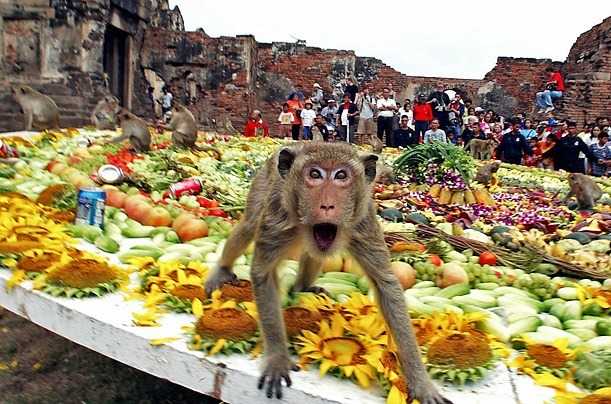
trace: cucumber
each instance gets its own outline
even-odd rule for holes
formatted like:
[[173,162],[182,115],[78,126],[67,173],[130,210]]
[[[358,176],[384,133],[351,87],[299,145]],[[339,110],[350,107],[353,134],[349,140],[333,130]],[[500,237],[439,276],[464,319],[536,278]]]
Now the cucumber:
[[585,329],[596,330],[597,324],[600,321],[594,320],[569,320],[564,323],[564,328],[569,329]]
[[598,337],[597,336],[596,332],[590,329],[580,328],[570,328],[566,330],[567,332],[577,336],[578,337],[583,341],[587,341],[596,337]]
[[542,320],[543,324],[543,325],[556,328],[561,329],[563,328],[562,324],[558,318],[550,314],[545,313],[541,313],[537,316]]
[[454,297],[468,294],[471,290],[468,283],[461,283],[459,284],[455,284],[447,287],[435,293],[435,296],[447,299],[450,299]]
[[521,319],[513,323],[508,326],[508,331],[511,338],[514,338],[522,334],[535,331],[541,326],[542,322],[537,316],[530,316]]
[[479,283],[476,287],[477,289],[486,290],[494,290],[500,286],[496,283],[492,282],[482,282],[484,283]]
[[426,288],[435,287],[435,283],[432,281],[418,281],[413,287],[412,285],[412,289],[417,289]]
[[345,280],[354,284],[358,282],[360,277],[356,275],[351,273],[343,272],[328,272],[323,274],[322,278],[332,278],[341,279]]
[[435,295],[436,292],[440,290],[438,287],[430,287],[428,288],[413,289],[408,289],[404,291],[404,295],[408,295],[417,297],[426,296],[431,296]]

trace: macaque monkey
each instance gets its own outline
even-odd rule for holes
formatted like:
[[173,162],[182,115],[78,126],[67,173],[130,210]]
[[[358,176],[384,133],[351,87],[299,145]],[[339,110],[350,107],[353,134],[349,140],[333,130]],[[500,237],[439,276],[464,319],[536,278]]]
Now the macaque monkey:
[[381,161],[376,162],[376,173],[375,182],[388,185],[394,182],[395,180],[394,172],[392,168],[386,165]]
[[98,102],[91,115],[91,123],[99,130],[115,130],[117,125],[117,114],[121,109],[119,101],[117,98],[111,95],[105,96]]
[[479,167],[476,174],[475,179],[478,183],[485,185],[490,184],[494,174],[497,172],[501,165],[501,161],[494,161],[490,163]]
[[371,188],[376,175],[377,156],[372,154],[358,155],[355,147],[345,143],[305,142],[282,148],[272,156],[256,175],[251,186],[243,218],[227,240],[218,266],[206,282],[206,289],[209,293],[226,283],[236,280],[231,266],[253,240],[255,245],[251,274],[266,356],[258,387],[266,389],[267,397],[282,397],[282,380],[291,386],[290,371],[297,369],[289,356],[286,333],[279,301],[277,274],[278,265],[296,247],[301,247],[300,270],[293,291],[321,291],[312,286],[317,277],[323,259],[343,249],[348,250],[364,269],[379,297],[378,303],[396,343],[410,398],[419,400],[420,404],[439,404],[451,402],[442,397],[430,380],[421,359],[401,288],[396,277],[390,269],[389,252],[384,241],[383,232],[376,219],[376,208],[371,195]]
[[602,190],[591,178],[583,174],[577,173],[573,173],[568,176],[568,179],[570,190],[565,199],[565,203],[572,195],[576,197],[578,204],[578,209],[583,210],[592,209],[595,204],[602,196]]
[[175,103],[172,109],[172,117],[166,128],[172,130],[172,143],[178,148],[185,148],[200,151],[213,151],[219,160],[221,158],[220,153],[217,149],[209,146],[199,146],[196,144],[198,133],[198,129],[196,121],[193,115],[189,109],[182,105]]
[[465,148],[465,149],[470,152],[471,156],[480,160],[487,160],[491,158],[498,143],[493,139],[482,140],[482,139],[471,139]]
[[379,154],[383,151],[384,145],[382,141],[375,135],[371,135],[373,136],[369,136],[368,142],[373,148],[374,153]]
[[25,85],[17,85],[12,87],[12,94],[20,106],[24,114],[25,126],[25,131],[31,131],[33,128],[38,130],[53,129],[59,129],[59,110],[55,102],[49,97]]
[[323,136],[320,130],[315,126],[312,129],[312,140],[315,142],[323,142],[325,141]]
[[117,119],[122,131],[122,135],[110,140],[111,143],[119,143],[125,140],[129,140],[135,152],[140,153],[150,151],[151,137],[147,122],[136,116],[125,109],[121,109],[117,115]]

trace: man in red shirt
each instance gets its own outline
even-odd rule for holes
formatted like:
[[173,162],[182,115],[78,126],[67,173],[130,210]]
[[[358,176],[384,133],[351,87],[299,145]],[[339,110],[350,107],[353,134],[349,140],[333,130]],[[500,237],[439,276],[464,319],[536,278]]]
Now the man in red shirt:
[[262,116],[260,111],[254,110],[247,122],[244,131],[244,137],[269,137],[269,126],[262,120]]
[[561,98],[565,90],[564,82],[562,76],[558,70],[552,67],[548,67],[545,71],[549,74],[549,78],[546,84],[545,90],[537,93],[536,96],[536,102],[539,109],[538,113],[547,113],[554,110],[553,100]]
[[420,94],[414,104],[413,109],[413,115],[415,130],[416,135],[420,142],[422,141],[424,134],[429,128],[430,123],[433,118],[433,114],[431,104],[426,101],[426,97],[424,94]]

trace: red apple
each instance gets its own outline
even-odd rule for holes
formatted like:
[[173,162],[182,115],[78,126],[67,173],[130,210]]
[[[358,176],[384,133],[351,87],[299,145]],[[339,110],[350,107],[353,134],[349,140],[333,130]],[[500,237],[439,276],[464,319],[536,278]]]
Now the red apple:
[[133,218],[132,219],[137,221],[141,223],[144,223],[145,218],[149,216],[153,208],[152,206],[145,202],[141,202],[140,204],[135,205],[133,215],[129,217]]
[[176,231],[181,241],[185,242],[196,239],[208,236],[208,228],[207,224],[203,221],[199,219],[191,219],[191,220],[184,222]]
[[171,216],[168,211],[161,207],[155,207],[148,211],[148,215],[144,219],[143,224],[146,225],[158,227],[163,226],[168,226],[172,224],[172,220]]
[[134,206],[141,203],[146,201],[146,198],[139,194],[135,194],[137,195],[131,195],[127,196],[124,202],[124,208],[127,214],[131,217],[130,213],[128,212],[134,212]]

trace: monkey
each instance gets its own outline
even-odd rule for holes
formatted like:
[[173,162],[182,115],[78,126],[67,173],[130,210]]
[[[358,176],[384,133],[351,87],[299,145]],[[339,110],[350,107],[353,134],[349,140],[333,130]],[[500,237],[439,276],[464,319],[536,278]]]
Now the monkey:
[[395,182],[395,177],[393,169],[385,164],[381,161],[376,162],[376,172],[375,183],[387,184],[385,185],[391,184]]
[[479,167],[475,176],[475,180],[481,184],[486,185],[490,184],[494,174],[497,172],[501,165],[501,161],[494,161],[490,163]]
[[136,116],[125,109],[121,109],[117,115],[117,120],[122,130],[122,135],[110,140],[111,143],[119,143],[128,139],[136,153],[148,152],[150,150],[151,138],[147,122]]
[[497,144],[496,140],[492,139],[483,140],[481,139],[471,139],[465,147],[466,150],[469,151],[472,157],[482,160],[487,160],[491,158],[493,154],[495,148]]
[[120,109],[120,104],[118,99],[111,95],[105,96],[98,102],[91,115],[91,123],[99,130],[116,130],[117,118],[116,116]]
[[570,190],[565,199],[565,203],[571,196],[575,196],[577,200],[579,210],[588,210],[592,209],[594,205],[603,195],[601,188],[589,177],[580,173],[571,173],[568,177],[568,179]]
[[342,143],[299,142],[279,149],[256,174],[251,185],[243,218],[228,238],[217,266],[205,284],[205,288],[210,293],[225,283],[237,280],[231,266],[253,240],[255,245],[251,271],[251,275],[264,343],[265,360],[257,388],[265,389],[268,397],[282,398],[282,380],[291,385],[290,370],[297,370],[289,356],[286,333],[281,314],[278,292],[277,267],[297,245],[302,247],[298,275],[293,292],[320,291],[312,286],[318,274],[323,258],[345,248],[361,265],[378,293],[378,303],[396,343],[410,398],[417,399],[423,404],[451,403],[441,396],[429,378],[421,359],[401,288],[396,277],[390,269],[389,252],[385,244],[382,230],[376,219],[376,208],[371,191],[376,174],[377,155],[371,154],[359,155],[353,145]]
[[374,153],[379,154],[383,151],[384,145],[382,141],[375,135],[371,135],[373,136],[369,136],[368,142],[373,148]]
[[59,110],[56,104],[50,97],[39,92],[26,85],[16,85],[11,88],[12,94],[20,106],[24,114],[25,126],[25,131],[31,131],[33,128],[38,130],[53,129],[59,129]]
[[317,126],[315,124],[312,128],[312,141],[317,142],[324,142],[325,140],[321,132]]
[[172,141],[174,145],[179,148],[185,148],[200,151],[211,151],[215,153],[217,160],[221,158],[220,152],[215,148],[208,146],[199,146],[196,144],[198,133],[197,123],[193,115],[189,109],[184,106],[174,102],[172,109],[172,117],[167,127],[168,129],[172,130]]

